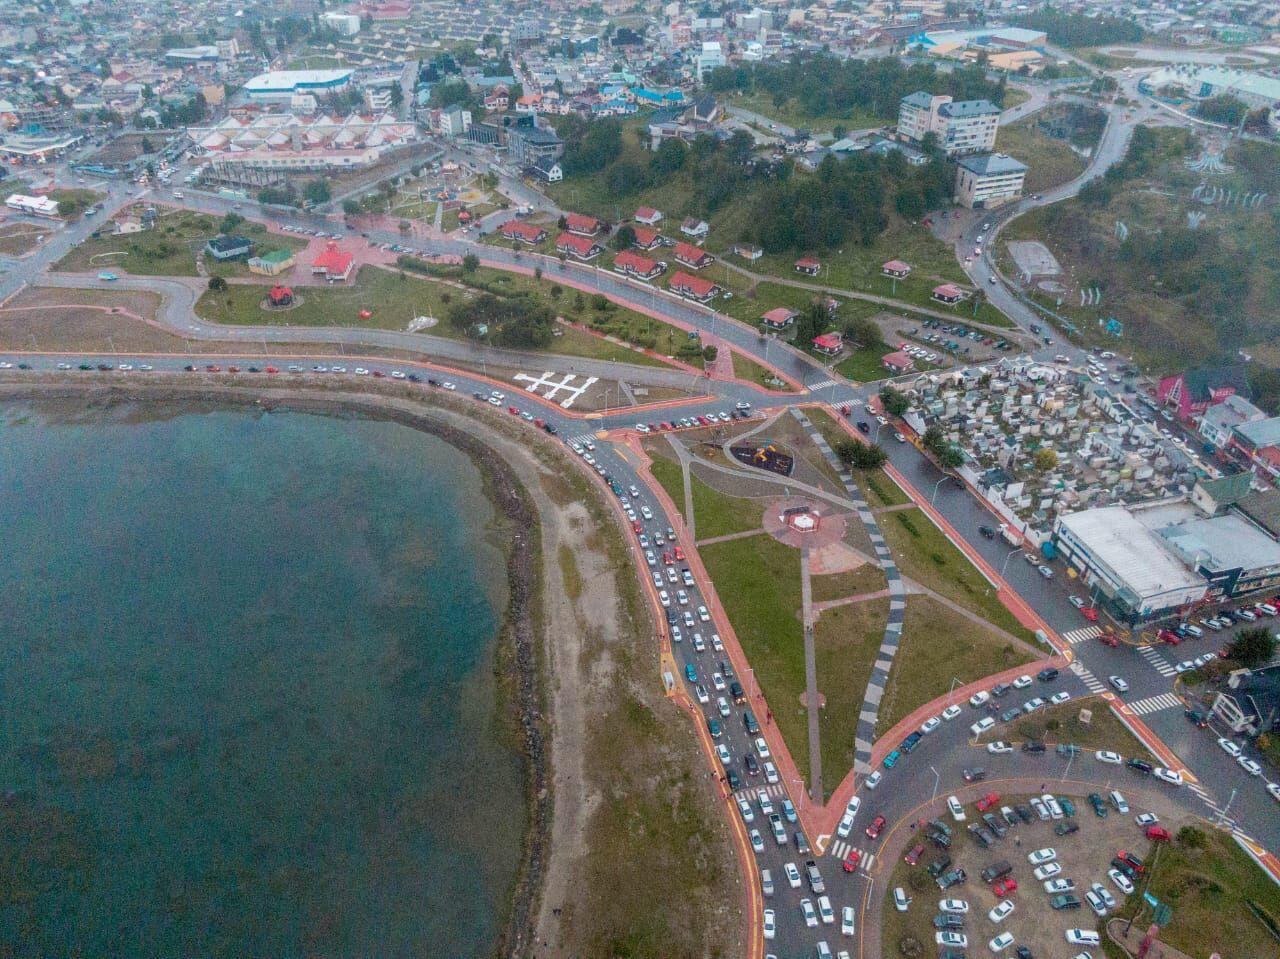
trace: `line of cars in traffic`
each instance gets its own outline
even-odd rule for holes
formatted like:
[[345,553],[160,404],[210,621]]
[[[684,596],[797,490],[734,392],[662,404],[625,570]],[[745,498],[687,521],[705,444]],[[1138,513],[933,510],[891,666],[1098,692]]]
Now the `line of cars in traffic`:
[[713,411],[703,414],[696,414],[668,421],[638,422],[634,427],[637,433],[645,434],[717,426],[730,423],[737,419],[749,419],[753,416],[751,404],[741,400],[730,410]]

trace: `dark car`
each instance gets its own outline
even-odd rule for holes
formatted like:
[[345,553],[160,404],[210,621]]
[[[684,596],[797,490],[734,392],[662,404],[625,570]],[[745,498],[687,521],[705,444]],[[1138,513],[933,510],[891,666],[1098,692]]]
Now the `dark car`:
[[1058,669],[1052,667],[1048,667],[1037,674],[1037,678],[1042,682],[1051,682],[1057,679],[1060,674]]
[[741,781],[735,770],[730,768],[726,770],[726,778],[731,791],[737,791],[741,786]]
[[930,821],[928,825],[933,829],[948,836],[948,837],[952,835],[952,830],[949,825],[940,819],[935,819]]
[[933,919],[933,924],[934,928],[939,930],[954,929],[964,929],[964,920],[963,916],[952,913],[942,913],[937,915]]
[[1061,894],[1050,898],[1050,904],[1051,908],[1058,911],[1080,909],[1082,904],[1078,898],[1070,894]]
[[1056,748],[1057,755],[1065,757],[1071,757],[1079,755],[1081,751],[1080,747],[1074,744],[1059,744]]
[[952,840],[949,835],[936,831],[930,831],[927,837],[938,849],[949,849]]
[[908,755],[916,747],[923,737],[919,731],[915,731],[906,738],[899,747],[901,752]]
[[982,820],[995,835],[999,838],[1003,838],[1007,833],[1007,828],[1005,824],[1000,822],[999,818],[989,812],[982,816]]
[[739,682],[735,681],[730,684],[730,692],[735,703],[740,704],[745,702],[745,691]]
[[1146,775],[1153,773],[1153,768],[1152,764],[1140,759],[1132,758],[1126,761],[1126,766],[1131,769]]
[[1057,836],[1065,836],[1079,831],[1079,825],[1074,822],[1060,822],[1054,827],[1054,831]]
[[1006,722],[1010,722],[1022,714],[1022,708],[1014,706],[1000,715],[1001,721]]
[[1034,959],[1033,954],[1029,948],[1024,945],[1021,945],[1016,948],[1015,953],[1016,959]]
[[983,827],[973,823],[968,823],[967,828],[973,839],[977,842],[984,848],[988,848],[994,843],[994,837]]
[[986,776],[986,769],[979,767],[971,769],[967,768],[963,770],[963,777],[966,782],[975,782],[982,781]]
[[933,862],[927,867],[927,871],[935,878],[939,876],[950,868],[951,862],[950,857],[944,854],[938,859]]
[[864,421],[858,421],[857,424],[858,429],[865,434],[869,434],[870,430],[869,424]]
[[1136,872],[1130,864],[1123,859],[1116,857],[1111,860],[1110,866],[1122,873],[1132,880],[1136,877]]
[[1018,804],[1013,808],[1020,820],[1025,824],[1031,823],[1035,817],[1029,806],[1022,804]]
[[985,538],[990,539],[994,539],[995,535],[995,531],[992,527],[985,525],[981,525],[979,528],[979,533]]
[[749,776],[755,776],[760,774],[760,767],[758,762],[753,754],[747,753],[744,758],[744,765]]
[[1012,872],[1012,865],[1006,861],[1000,861],[989,866],[982,871],[981,876],[983,882],[990,883],[1000,879],[1008,875]]
[[1208,725],[1206,715],[1200,711],[1188,709],[1184,711],[1184,716],[1195,725],[1200,728],[1204,728]]
[[109,364],[99,363],[96,367],[98,371],[109,371],[113,368]]
[[1042,741],[1036,740],[1028,740],[1022,744],[1022,752],[1038,754],[1046,752],[1046,746]]
[[937,878],[937,884],[941,890],[945,890],[954,885],[965,882],[967,877],[965,872],[961,867],[944,874]]
[[992,696],[997,698],[1002,697],[1010,691],[1012,687],[1010,684],[1004,683],[997,683],[990,691]]
[[1100,794],[1095,792],[1088,795],[1088,799],[1096,815],[1100,818],[1106,818],[1108,814],[1108,810]]

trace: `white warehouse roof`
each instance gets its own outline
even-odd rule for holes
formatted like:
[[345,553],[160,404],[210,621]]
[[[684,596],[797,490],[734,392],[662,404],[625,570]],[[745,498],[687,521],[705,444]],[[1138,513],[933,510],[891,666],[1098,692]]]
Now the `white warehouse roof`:
[[1071,537],[1085,547],[1095,561],[1106,566],[1119,579],[1140,597],[1155,596],[1178,590],[1204,588],[1205,580],[1182,563],[1159,536],[1141,523],[1123,505],[1085,510],[1064,515],[1059,520],[1060,526],[1068,531]]

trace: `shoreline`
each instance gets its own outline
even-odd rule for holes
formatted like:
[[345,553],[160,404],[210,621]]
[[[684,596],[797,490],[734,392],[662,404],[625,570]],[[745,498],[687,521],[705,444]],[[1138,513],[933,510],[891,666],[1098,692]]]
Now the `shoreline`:
[[[534,941],[533,928],[548,861],[552,813],[550,742],[543,700],[546,683],[538,642],[542,605],[541,518],[511,466],[484,439],[448,423],[427,408],[414,409],[397,396],[368,393],[325,393],[302,388],[264,390],[248,386],[193,387],[156,378],[147,384],[111,385],[50,382],[0,383],[0,401],[19,402],[75,400],[97,408],[133,403],[171,402],[272,412],[287,411],[352,416],[393,422],[439,438],[472,459],[483,478],[484,493],[511,534],[506,549],[508,599],[495,640],[494,676],[498,695],[495,704],[504,733],[520,756],[528,817],[519,864],[509,897],[507,911],[490,952],[497,957],[526,955]],[[457,415],[450,403],[439,409]]]

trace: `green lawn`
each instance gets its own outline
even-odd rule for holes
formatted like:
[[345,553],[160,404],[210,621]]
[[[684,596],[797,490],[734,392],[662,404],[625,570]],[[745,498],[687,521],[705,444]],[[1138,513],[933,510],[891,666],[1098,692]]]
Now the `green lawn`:
[[[1073,743],[1088,751],[1107,750],[1118,752],[1126,758],[1138,758],[1155,762],[1150,753],[1121,722],[1104,701],[1096,697],[1047,707],[1026,718],[1018,720],[1011,724],[1001,724],[983,737],[985,741],[1002,740],[1017,744],[1030,739],[1040,739],[1050,744]],[[1079,715],[1081,708],[1092,710],[1089,724],[1081,722]],[[1090,756],[1084,762],[1096,762]]]
[[999,150],[1028,165],[1024,189],[1027,194],[1044,191],[1072,180],[1084,170],[1087,162],[1064,141],[1050,137],[1039,131],[1036,125],[1036,117],[999,128]]
[[[874,470],[851,470],[852,475],[866,502],[872,507],[899,505],[909,502],[909,497],[880,469]],[[833,418],[825,409],[811,409],[806,411],[807,416],[833,449],[840,442],[849,438],[845,432],[837,426]]]
[[999,636],[929,597],[913,595],[907,598],[902,640],[891,670],[889,683],[880,707],[877,734],[884,734],[899,720],[921,705],[947,693],[955,680],[961,685],[1013,666],[1032,661],[1031,657]]
[[[1204,848],[1195,848],[1179,840],[1163,845],[1146,860],[1151,875],[1149,891],[1160,901],[1172,906],[1172,920],[1162,931],[1161,940],[1198,959],[1223,948],[1235,959],[1273,959],[1280,951],[1280,944],[1246,904],[1253,903],[1280,928],[1280,888],[1239,847],[1228,832],[1200,828],[1197,833],[1204,841]],[[1122,907],[1119,914],[1127,916],[1137,904],[1130,900],[1129,908]]]
[[1020,624],[1000,601],[990,583],[918,508],[883,514],[878,517],[880,528],[903,574],[974,612],[1006,631],[1029,641],[1033,639],[1032,633]]
[[835,574],[811,576],[811,587],[813,602],[821,602],[878,591],[886,588],[886,579],[879,567],[869,562],[851,571]]
[[[741,108],[764,116],[775,122],[797,129],[806,129],[815,134],[831,133],[837,124],[851,130],[885,126],[890,121],[861,109],[851,110],[843,114],[817,117],[809,116],[795,99],[789,99],[779,106],[775,104],[771,95],[762,91],[732,93],[725,101],[727,105]],[[760,131],[766,134],[777,135],[766,126]]]
[[[661,455],[656,454],[651,446],[647,446],[651,461],[650,471],[672,500],[681,516],[684,516],[684,491],[682,471],[678,463]],[[687,523],[688,518],[684,517]]]
[[[690,476],[696,532],[699,539],[706,539],[761,528],[763,506],[753,500],[732,496],[719,492],[698,478],[695,470]],[[753,538],[744,542],[754,542]]]
[[885,344],[879,344],[875,346],[859,349],[839,362],[835,367],[835,371],[846,378],[861,383],[872,382],[887,378],[889,374],[882,364],[882,357],[891,351]]

